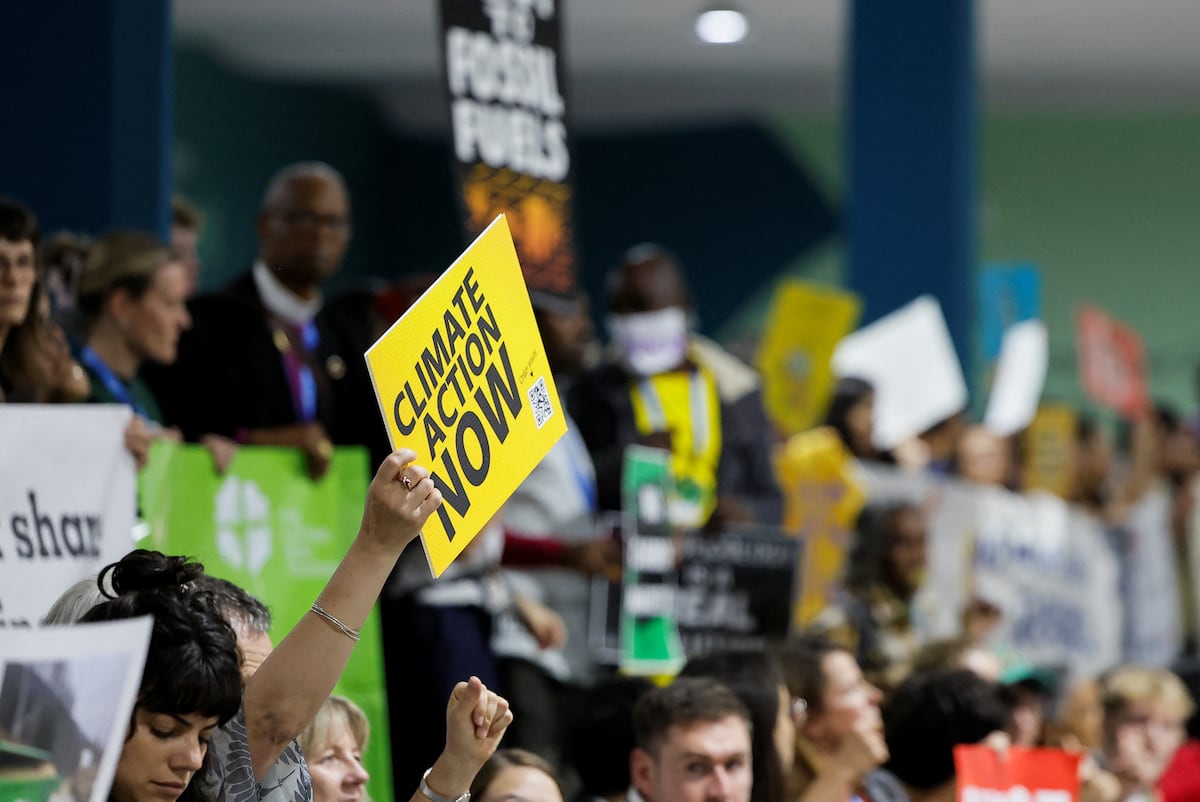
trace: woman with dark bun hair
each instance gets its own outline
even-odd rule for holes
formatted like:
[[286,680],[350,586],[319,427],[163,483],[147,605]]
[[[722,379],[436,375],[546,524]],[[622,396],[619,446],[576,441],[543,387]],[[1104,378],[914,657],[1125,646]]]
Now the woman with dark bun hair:
[[242,686],[235,635],[213,603],[210,594],[193,592],[188,585],[204,570],[201,565],[154,552],[137,551],[100,572],[101,588],[109,579],[110,599],[87,611],[82,621],[105,621],[150,615],[154,621],[146,662],[124,746],[115,773],[110,799],[114,802],[170,801],[207,802],[213,799],[193,777],[205,767],[209,741],[215,731],[235,717],[241,704]]
[[[414,451],[399,448],[384,461],[368,489],[360,529],[325,587],[311,607],[248,680],[229,714],[224,693],[228,661],[241,689],[236,638],[209,593],[192,586],[204,568],[197,563],[148,551],[135,551],[100,574],[100,589],[108,599],[86,613],[83,620],[108,620],[146,614],[165,617],[157,625],[137,710],[157,715],[166,706],[165,716],[152,722],[134,717],[127,745],[168,741],[173,733],[196,747],[186,762],[176,759],[175,779],[149,778],[152,794],[138,795],[115,783],[112,802],[173,802],[181,795],[177,778],[195,776],[211,735],[212,754],[194,800],[218,802],[301,802],[313,799],[310,775],[293,741],[308,726],[343,673],[364,622],[401,552],[419,535],[421,527],[443,500],[426,469],[414,463]],[[475,773],[492,754],[512,719],[507,702],[474,677],[454,687],[447,709],[445,748],[426,772],[413,802],[455,800],[468,790]],[[160,644],[171,653],[175,657],[155,656]],[[64,608],[79,609],[70,599],[60,599]],[[176,729],[163,729],[169,717]],[[78,584],[66,593],[78,595]]]

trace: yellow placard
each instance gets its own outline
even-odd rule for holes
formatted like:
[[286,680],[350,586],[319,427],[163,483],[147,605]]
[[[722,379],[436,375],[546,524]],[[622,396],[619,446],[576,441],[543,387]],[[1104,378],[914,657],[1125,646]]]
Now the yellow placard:
[[503,215],[496,218],[464,253],[368,351],[365,356],[393,448],[406,447],[418,453],[418,462],[428,468],[445,501],[422,531],[422,540],[432,573],[436,578],[451,564],[565,432],[565,421],[507,222]]
[[776,457],[775,466],[778,480],[784,493],[784,529],[790,534],[804,538],[802,578],[793,609],[793,626],[799,631],[830,603],[843,573],[851,533],[866,501],[865,491],[855,474],[854,460],[835,431],[827,427],[819,427],[791,437]]
[[1075,481],[1074,456],[1077,436],[1078,418],[1076,411],[1070,405],[1047,403],[1040,406],[1034,419],[1022,436],[1023,456],[1022,485],[1024,490],[1045,490],[1064,498],[1069,498]]
[[775,295],[769,319],[764,329],[756,364],[763,377],[764,402],[770,419],[782,433],[791,435],[806,430],[819,423],[825,412],[834,384],[831,359],[838,342],[853,329],[860,315],[861,303],[856,295],[836,289],[789,279],[780,283]]

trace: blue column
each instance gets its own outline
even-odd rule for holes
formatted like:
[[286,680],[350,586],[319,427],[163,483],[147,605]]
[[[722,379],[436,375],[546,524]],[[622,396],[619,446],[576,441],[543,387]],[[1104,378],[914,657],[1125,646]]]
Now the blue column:
[[848,59],[849,79],[846,110],[849,189],[846,225],[850,287],[864,298],[864,323],[880,317],[925,292],[939,298],[967,378],[971,376],[973,297],[977,196],[977,79],[973,0],[919,0],[913,3],[896,3],[885,0],[853,0]]
[[166,235],[169,229],[171,116],[173,89],[170,0],[41,0],[6,4],[4,17],[9,41],[0,51],[0,75],[4,75],[6,119],[0,131],[0,193],[24,201],[35,211],[45,231],[65,227],[97,234],[115,227],[133,227]]

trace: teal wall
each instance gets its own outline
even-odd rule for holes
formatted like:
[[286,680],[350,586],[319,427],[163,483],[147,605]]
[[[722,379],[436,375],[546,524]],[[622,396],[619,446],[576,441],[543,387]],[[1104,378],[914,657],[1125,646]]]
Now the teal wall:
[[[1194,367],[1200,357],[1200,316],[1193,310],[1200,295],[1200,224],[1200,161],[1195,154],[1200,139],[1200,114],[1153,112],[1053,114],[994,113],[981,121],[980,262],[1034,262],[1044,271],[1044,314],[1051,336],[1051,366],[1045,395],[1086,405],[1076,377],[1073,314],[1078,303],[1093,302],[1134,327],[1145,337],[1153,395],[1188,409],[1196,405]],[[844,187],[840,125],[831,117],[775,119],[772,129],[800,155],[836,199]],[[842,255],[835,244],[819,260],[806,260],[790,267],[789,273],[841,283]]]
[[200,244],[203,289],[217,288],[246,269],[258,251],[253,227],[265,185],[274,171],[294,161],[319,160],[332,164],[344,173],[353,199],[354,231],[345,265],[331,286],[350,284],[367,276],[395,277],[403,273],[441,269],[462,246],[455,222],[448,164],[439,146],[418,141],[400,142],[384,125],[370,99],[337,87],[316,87],[253,79],[226,67],[202,51],[181,45],[176,52],[176,80],[174,154],[175,189],[199,206],[206,218]]
[[[1200,294],[1200,224],[1200,160],[1194,155],[1200,138],[1200,113],[1063,113],[1051,114],[993,113],[982,119],[979,262],[1032,262],[1043,268],[1045,317],[1051,333],[1051,368],[1046,395],[1084,404],[1075,369],[1073,314],[1078,303],[1093,302],[1136,328],[1146,339],[1153,394],[1187,409],[1195,406],[1194,365],[1200,357],[1200,317],[1190,309]],[[369,99],[338,88],[303,87],[246,78],[196,50],[180,47],[176,60],[175,176],[177,189],[198,203],[209,219],[201,244],[206,287],[216,286],[243,270],[255,253],[253,222],[268,173],[292,160],[315,158],[331,161],[346,173],[355,203],[355,235],[341,279],[345,284],[370,275],[392,277],[411,271],[438,271],[462,249],[449,163],[443,143],[398,138],[386,128]],[[781,117],[765,121],[767,128],[831,205],[839,207],[845,191],[841,124],[835,115]],[[775,273],[831,284],[844,284],[845,248],[836,234],[787,263],[772,266]],[[775,282],[748,289],[738,307],[714,332],[749,357]],[[589,178],[586,161],[580,160],[580,196],[594,210],[618,203],[638,182],[608,181],[616,190]],[[580,150],[593,161],[615,151],[602,139],[587,139]],[[727,281],[727,273],[693,279],[716,286]],[[604,270],[612,256],[605,252],[588,269]]]
[[983,260],[1036,262],[1043,269],[1045,317],[1051,336],[1051,371],[1046,394],[1059,397],[1078,396],[1073,337],[1073,310],[1081,302],[1092,302],[1135,327],[1146,340],[1152,393],[1190,410],[1196,403],[1194,367],[1200,354],[1200,270],[1195,269],[1200,258],[1200,164],[1196,148],[1200,138],[1200,114],[1009,116],[989,120],[984,130],[983,199],[980,253]]

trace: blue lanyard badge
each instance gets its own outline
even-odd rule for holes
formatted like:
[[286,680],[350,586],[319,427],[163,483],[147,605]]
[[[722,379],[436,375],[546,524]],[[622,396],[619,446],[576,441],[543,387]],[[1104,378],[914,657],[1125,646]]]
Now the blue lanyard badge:
[[148,417],[145,409],[138,403],[134,401],[125,382],[111,370],[111,369],[89,346],[85,346],[80,353],[80,360],[93,371],[103,384],[111,396],[119,402],[130,406],[136,414],[144,418]]

